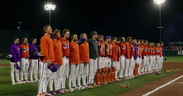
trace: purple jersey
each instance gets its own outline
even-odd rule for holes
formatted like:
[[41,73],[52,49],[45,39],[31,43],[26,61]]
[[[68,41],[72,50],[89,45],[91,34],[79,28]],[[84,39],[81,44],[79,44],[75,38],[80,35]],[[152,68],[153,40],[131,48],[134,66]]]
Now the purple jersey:
[[138,55],[138,49],[136,45],[134,45],[134,50],[135,52],[134,59],[137,59]]
[[11,62],[19,62],[21,57],[20,56],[20,49],[19,44],[12,44],[10,50],[10,52],[12,56]]
[[30,55],[30,59],[38,59],[38,50],[36,46],[37,45],[31,44],[29,44],[29,49]]

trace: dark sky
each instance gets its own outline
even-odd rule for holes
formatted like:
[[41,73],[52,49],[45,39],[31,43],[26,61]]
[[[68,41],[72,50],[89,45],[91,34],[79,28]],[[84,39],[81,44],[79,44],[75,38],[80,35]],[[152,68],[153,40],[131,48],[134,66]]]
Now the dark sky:
[[[90,31],[95,30],[101,34],[107,35],[109,34],[113,36],[132,36],[136,38],[140,38],[147,39],[151,41],[159,41],[159,33],[157,29],[158,23],[158,7],[153,4],[153,0],[95,0],[52,0],[57,6],[56,10],[52,14],[52,25],[54,29],[57,28],[62,29],[67,28],[71,29],[71,33],[92,32]],[[22,29],[27,29],[31,31],[32,36],[40,37],[41,32],[43,25],[48,24],[48,12],[44,11],[43,6],[46,0],[4,0],[1,4],[0,9],[1,7],[0,29],[16,29],[17,25],[17,21],[22,21]],[[162,23],[164,26],[164,41],[179,41],[183,40],[182,36],[183,34],[183,0],[167,0],[162,10]]]

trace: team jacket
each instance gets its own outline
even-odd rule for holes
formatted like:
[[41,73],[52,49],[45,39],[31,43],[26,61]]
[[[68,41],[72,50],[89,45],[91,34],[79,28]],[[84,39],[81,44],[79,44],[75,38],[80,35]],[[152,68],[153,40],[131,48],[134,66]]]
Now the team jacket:
[[88,41],[89,45],[89,49],[90,57],[91,59],[95,59],[99,57],[99,52],[97,44],[97,40],[89,39]]
[[38,55],[37,52],[38,54],[38,50],[36,46],[37,45],[32,44],[29,44],[29,51],[30,57],[28,58],[33,59],[38,59]]
[[62,58],[63,56],[62,48],[62,44],[60,40],[56,39],[53,40],[53,44],[54,48],[53,46],[54,50],[54,55],[55,59],[54,63],[57,64],[63,64]]
[[112,43],[112,54],[111,59],[114,63],[114,61],[119,61],[120,56],[121,54],[120,50],[120,46],[116,45],[118,44]]
[[54,53],[53,42],[50,36],[51,35],[49,35],[45,33],[45,35],[41,38],[40,43],[41,54],[44,56],[43,61],[50,61],[54,62],[55,60]]
[[105,53],[106,51],[106,56],[111,57],[112,55],[112,43],[106,43],[105,50],[106,50]]
[[12,55],[11,62],[19,62],[20,60],[20,48],[18,44],[12,44],[10,50],[10,54]]
[[130,54],[131,58],[135,56],[135,52],[134,45],[132,44],[130,44],[131,49]]
[[27,44],[21,44],[20,46],[21,58],[28,58],[29,56],[29,45]]
[[81,42],[79,46],[80,60],[81,63],[89,63],[90,59],[89,61],[89,45],[87,41],[82,41],[84,42]]
[[103,42],[98,42],[99,55],[101,56],[105,56],[105,43]]
[[155,54],[161,56],[162,56],[162,51],[161,47],[156,47],[156,49],[154,50],[156,50]]
[[71,41],[69,47],[70,45],[70,59],[69,57],[70,64],[80,64],[80,58],[79,49],[79,45],[75,42]]
[[131,47],[129,43],[130,42],[126,42],[126,56],[125,54],[126,59],[131,59]]
[[134,59],[137,59],[138,57],[138,49],[137,45],[132,46],[134,47]]
[[62,44],[63,56],[69,57],[70,53],[69,45],[69,41],[64,39],[65,38],[61,38],[60,40]]
[[140,57],[141,59],[142,55],[142,46],[139,45],[138,48],[138,57]]
[[121,55],[124,55],[125,56],[127,52],[126,45],[126,43],[125,42],[121,42],[120,46],[121,50]]

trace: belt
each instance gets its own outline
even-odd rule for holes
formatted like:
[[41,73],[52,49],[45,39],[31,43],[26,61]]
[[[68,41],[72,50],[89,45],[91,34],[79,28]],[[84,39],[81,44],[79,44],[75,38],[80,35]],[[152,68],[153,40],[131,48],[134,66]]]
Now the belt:
[[69,58],[69,56],[68,56],[64,56],[62,57]]

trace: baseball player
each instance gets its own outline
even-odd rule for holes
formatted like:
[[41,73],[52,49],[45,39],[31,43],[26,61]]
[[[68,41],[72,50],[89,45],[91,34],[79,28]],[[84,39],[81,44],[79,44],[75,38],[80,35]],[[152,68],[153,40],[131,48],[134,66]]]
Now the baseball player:
[[31,82],[35,81],[33,79],[33,72],[34,74],[34,78],[36,83],[38,80],[38,50],[36,46],[37,40],[35,37],[32,41],[32,44],[29,44],[29,49],[30,47],[29,51],[30,57],[29,56],[30,62],[30,78]]
[[133,67],[135,68],[131,68],[135,70],[133,70],[133,74],[136,78],[139,74],[139,63],[140,65],[139,60],[139,56],[138,58],[139,54],[139,51],[138,44],[136,39],[133,40],[134,53],[134,57],[133,57],[135,61],[135,65]]
[[20,51],[19,42],[19,38],[15,38],[14,42],[11,46],[10,51],[11,57],[10,58],[11,72],[11,77],[12,85],[15,85],[14,74],[16,75],[16,80],[19,84],[20,82],[19,76],[20,64]]
[[69,60],[70,52],[69,45],[70,31],[69,29],[64,29],[63,32],[63,38],[60,39],[62,44],[63,58],[63,63],[62,67],[64,74],[63,72],[63,76],[62,74],[60,80],[61,84],[61,88],[63,89],[67,88],[64,86],[66,86],[65,81],[66,83],[66,80],[69,76],[69,69],[70,71],[69,66]]
[[99,59],[98,57],[99,64],[98,62],[99,66],[98,64],[99,69],[106,67],[105,66],[105,47],[104,36],[103,35],[99,35],[98,38],[98,43],[99,55]]
[[[23,82],[23,80],[25,80],[25,83],[28,82],[28,76],[29,62],[28,57],[29,59],[29,49],[28,38],[24,37],[26,38],[23,38],[23,44],[20,45],[21,59],[21,73],[20,71],[21,75],[20,73],[21,77],[21,81]],[[24,79],[22,78],[24,77]]]
[[89,78],[88,83],[89,85],[94,84],[94,80],[95,74],[97,70],[97,66],[99,54],[97,43],[97,39],[98,35],[96,31],[93,31],[91,34],[91,39],[88,40],[89,46],[90,59],[89,68]]
[[127,51],[126,46],[125,37],[122,37],[121,40],[120,46],[121,50],[120,63],[120,68],[119,77],[120,79],[124,78],[124,77],[125,73],[124,75],[125,71],[125,59],[127,58],[125,58]]
[[[70,37],[72,38],[72,42],[71,40],[69,47],[70,45],[70,56],[69,60],[70,64],[70,72],[69,77],[68,86],[71,91],[71,92],[75,90],[73,89],[78,89],[76,88],[81,87],[80,80],[79,71],[80,59],[79,48],[79,44],[78,46],[77,41],[78,39],[77,34],[74,34]],[[76,84],[77,81],[77,86]]]
[[151,71],[152,60],[151,59],[151,43],[149,41],[147,44],[147,54],[148,60],[147,67],[148,65],[147,73],[150,73]]
[[140,67],[140,71],[141,75],[145,74],[145,62],[146,64],[145,60],[147,59],[144,58],[145,54],[145,47],[144,40],[141,40],[141,44],[142,52],[142,63]]
[[156,58],[155,53],[155,43],[152,43],[152,70],[154,73],[155,69],[155,65],[156,63],[155,58]]
[[134,45],[136,42],[135,38],[132,42],[132,38],[129,42],[130,42],[130,59],[131,57],[130,61],[129,72],[129,76],[131,80],[134,76],[133,74],[135,65],[135,59],[137,58],[134,58],[135,54],[135,50]]
[[139,40],[137,41],[138,53],[137,64],[139,64],[138,71],[138,75],[141,75],[142,69],[141,71],[142,67],[142,48],[141,41]]
[[119,76],[120,66],[120,60],[119,59],[121,54],[120,50],[120,46],[117,45],[117,37],[113,37],[112,40],[112,54],[111,59],[113,68],[114,67],[116,67],[116,71],[115,69],[116,73],[115,71],[115,77],[118,81],[119,80]]
[[161,43],[157,43],[156,50],[155,48],[156,52],[156,69],[155,67],[156,71],[160,71],[161,66],[161,62],[162,50],[160,44]]
[[[84,87],[82,87],[82,89],[87,87],[87,83],[89,71],[89,60],[90,62],[89,57],[89,45],[87,41],[87,37],[86,33],[81,33],[80,36],[79,53],[80,51],[80,60],[81,64],[79,66],[79,77],[78,75],[79,79],[81,77],[82,79],[82,83]],[[79,80],[77,81],[80,82]]]
[[[61,36],[60,34],[60,30],[56,29],[53,33],[53,39],[54,37],[53,42],[53,44],[55,61],[53,63],[57,65],[58,66],[58,70],[55,72],[54,72],[52,76],[53,76],[50,81],[49,84],[50,91],[53,91],[55,88],[55,92],[56,91],[61,89],[61,86],[60,86],[62,82],[60,80],[61,76],[65,74],[62,74],[65,72],[63,72],[64,70],[62,68],[63,60],[61,59],[63,59],[62,44],[60,40]],[[55,87],[53,90],[53,86]]]
[[161,66],[160,64],[160,71],[163,67],[163,64],[165,56],[164,55],[164,43],[162,42],[160,43],[161,49],[161,58],[160,56],[161,62],[160,60],[161,64],[160,62]]
[[131,53],[131,47],[130,43],[131,41],[131,37],[127,37],[126,48],[126,52],[125,59],[126,57],[125,62],[125,70],[124,75],[125,73],[124,78],[124,79],[128,79],[130,74],[130,69],[129,71],[130,67]]
[[106,49],[105,53],[106,51],[106,57],[107,55],[106,60],[106,67],[110,68],[111,67],[112,67],[111,59],[112,53],[112,45],[111,41],[112,37],[111,36],[107,36],[105,37],[106,41],[106,47],[105,45]]
[[42,77],[40,77],[38,88],[38,96],[42,95],[43,93],[47,92],[47,86],[49,81],[52,74],[51,69],[50,71],[49,67],[51,64],[52,63],[55,61],[53,43],[52,38],[51,40],[52,29],[50,25],[45,25],[43,28],[44,36],[41,37],[40,44],[41,54],[43,57],[43,64],[44,62],[42,71]]
[[149,69],[149,73],[152,73],[153,71],[153,43],[151,43],[153,42],[149,43],[149,66],[150,64]]

